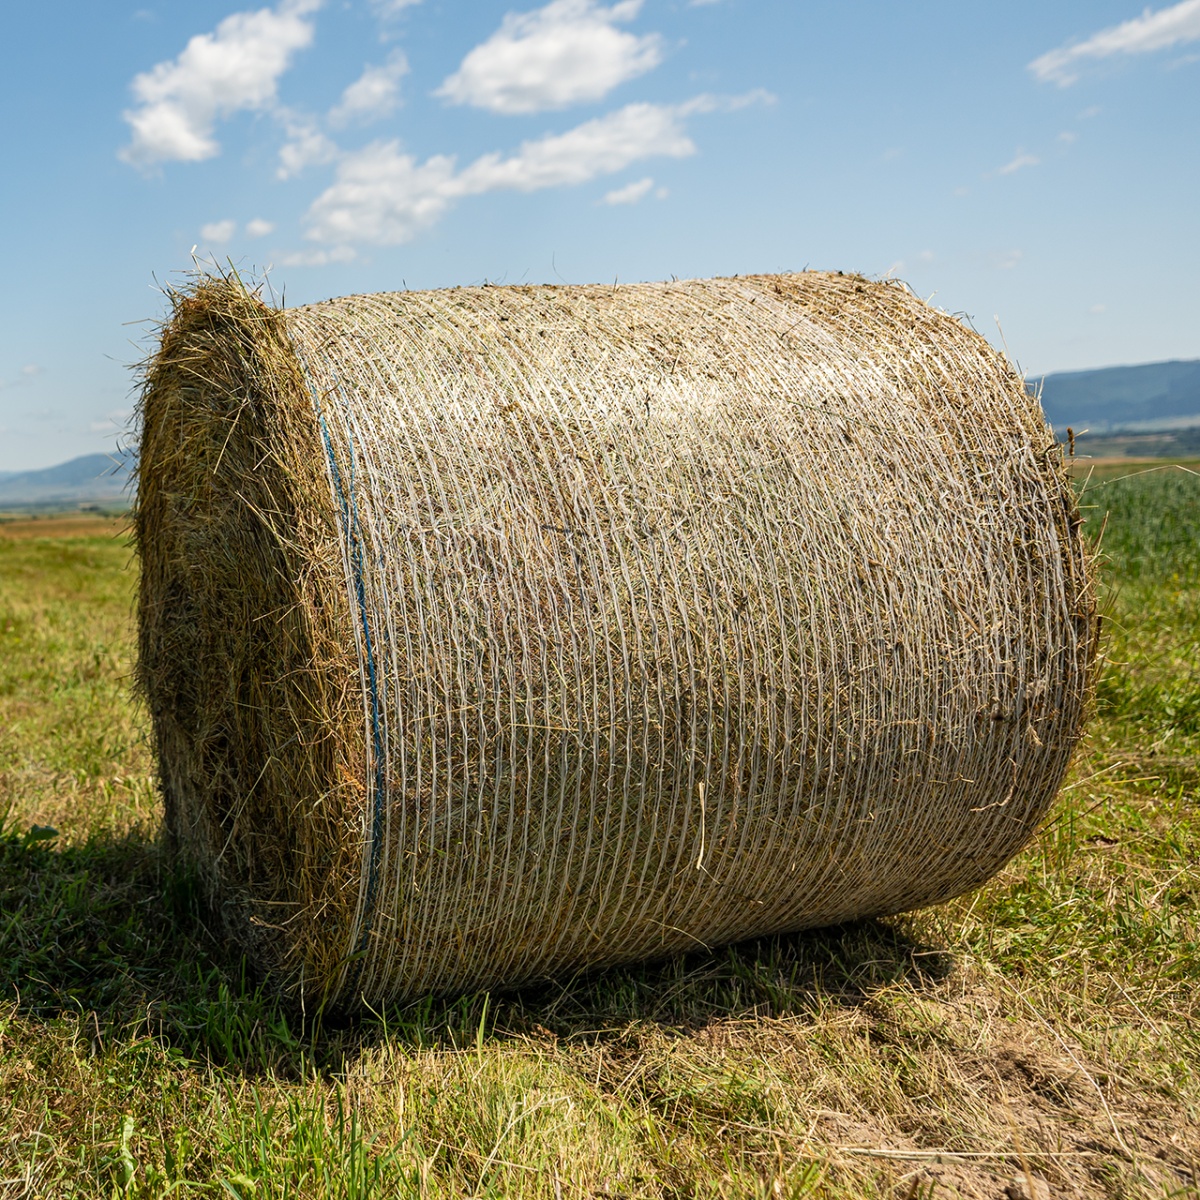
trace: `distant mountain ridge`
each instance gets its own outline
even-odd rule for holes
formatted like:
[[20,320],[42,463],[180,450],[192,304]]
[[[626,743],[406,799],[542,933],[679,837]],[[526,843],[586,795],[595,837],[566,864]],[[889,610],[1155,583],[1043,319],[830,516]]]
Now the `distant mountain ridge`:
[[1050,424],[1061,434],[1069,425],[1078,432],[1086,428],[1092,435],[1122,431],[1152,431],[1200,427],[1200,360],[1173,360],[1164,362],[1050,374],[1026,381],[1032,392],[1040,386],[1042,403]]
[[130,449],[107,454],[85,455],[51,467],[32,471],[0,472],[0,508],[87,503],[121,502],[129,500],[130,470],[136,462],[136,453]]

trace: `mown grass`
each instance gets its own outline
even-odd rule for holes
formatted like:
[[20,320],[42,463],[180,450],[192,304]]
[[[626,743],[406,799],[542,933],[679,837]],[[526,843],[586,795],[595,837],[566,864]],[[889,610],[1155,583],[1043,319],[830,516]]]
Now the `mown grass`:
[[250,1196],[1003,1197],[1025,1174],[1045,1179],[1056,1196],[1196,1196],[1200,1172],[1200,550],[1200,478],[1171,471],[1088,483],[1090,528],[1106,524],[1108,649],[1090,742],[1042,835],[988,887],[935,910],[556,982],[539,988],[421,1003],[345,1024],[281,1007],[211,932],[193,886],[164,852],[143,719],[129,695],[132,568],[127,546],[109,535],[0,539],[0,917],[0,1196]]

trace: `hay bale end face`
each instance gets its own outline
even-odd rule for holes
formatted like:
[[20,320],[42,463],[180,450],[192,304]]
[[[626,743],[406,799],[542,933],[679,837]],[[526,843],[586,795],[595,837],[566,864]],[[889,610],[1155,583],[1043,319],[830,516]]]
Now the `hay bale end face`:
[[1008,363],[974,333],[893,283],[810,273],[618,287],[491,287],[353,297],[277,311],[231,280],[203,279],[179,296],[145,380],[136,529],[141,558],[140,675],[151,713],[170,827],[238,938],[285,989],[345,1005],[497,984],[937,903],[983,882],[1029,839],[1060,785],[1087,708],[1098,622],[1074,496],[1040,410]]

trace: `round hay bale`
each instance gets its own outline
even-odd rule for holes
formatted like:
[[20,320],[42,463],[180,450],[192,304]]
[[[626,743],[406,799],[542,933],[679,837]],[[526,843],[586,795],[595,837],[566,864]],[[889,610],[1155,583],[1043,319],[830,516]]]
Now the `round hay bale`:
[[979,336],[894,283],[810,273],[615,287],[489,287],[359,296],[277,311],[234,281],[204,278],[179,295],[144,383],[136,529],[141,558],[140,675],[152,718],[169,826],[250,955],[286,989],[344,1005],[491,985],[929,905],[979,885],[1027,842],[1060,785],[1087,708],[1099,620],[1074,495],[1041,412],[1012,367]]

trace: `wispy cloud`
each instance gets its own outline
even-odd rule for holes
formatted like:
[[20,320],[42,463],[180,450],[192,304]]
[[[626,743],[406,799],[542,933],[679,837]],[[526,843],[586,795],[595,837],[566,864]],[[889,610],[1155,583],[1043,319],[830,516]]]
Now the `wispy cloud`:
[[685,131],[683,119],[693,111],[689,105],[671,106],[637,103],[584,123],[564,133],[526,142],[513,155],[488,154],[474,161],[457,178],[464,195],[503,189],[529,192],[545,188],[584,183],[596,177],[620,171],[636,161],[652,157],[686,157],[697,150]]
[[650,193],[654,185],[653,177],[646,177],[608,192],[602,197],[602,203],[613,206],[628,205],[637,203]]
[[[418,230],[434,223],[461,192],[455,185],[455,159],[439,155],[420,164],[411,156],[400,152],[397,141],[375,143],[344,157],[338,166],[335,182],[316,199],[308,212],[308,239],[340,245],[355,243],[396,244],[408,241]],[[316,261],[314,257],[304,262],[283,260],[285,265],[324,265]]]
[[285,255],[280,259],[280,265],[287,268],[306,267],[316,267],[353,261],[357,258],[357,253],[352,247],[343,245],[327,249],[316,249],[293,252]]
[[201,238],[206,242],[218,244],[225,244],[232,239],[236,231],[236,222],[231,219],[224,219],[203,225],[200,230]]
[[457,104],[465,104],[504,114],[524,114],[564,108],[577,103],[598,100],[619,84],[651,70],[663,60],[662,39],[654,33],[640,37],[615,26],[636,17],[643,0],[624,0],[605,8],[590,0],[554,0],[544,7],[528,13],[506,15],[499,30],[467,54],[457,71],[447,78],[435,94]]
[[313,241],[339,246],[366,243],[385,245],[404,243],[439,219],[458,199],[500,190],[531,192],[553,187],[577,185],[624,170],[635,162],[655,157],[686,157],[697,152],[684,124],[691,115],[735,110],[750,103],[770,101],[768,93],[757,92],[737,97],[699,96],[680,105],[632,104],[564,132],[525,142],[513,154],[488,153],[459,170],[454,156],[438,155],[421,162],[402,152],[396,141],[376,142],[339,160],[335,182],[315,200],[309,211],[306,236]]
[[1200,40],[1200,0],[1184,1],[1154,12],[1147,8],[1141,16],[1102,30],[1080,42],[1059,47],[1040,56],[1029,64],[1029,69],[1040,81],[1056,83],[1063,88],[1077,82],[1083,64],[1089,60],[1100,60],[1116,55],[1141,54],[1167,49],[1174,46]]
[[132,130],[132,141],[119,152],[124,161],[143,168],[167,161],[199,161],[217,156],[220,147],[213,134],[217,120],[245,110],[260,111],[274,106],[279,80],[297,52],[311,44],[314,27],[308,17],[319,8],[322,0],[281,0],[277,8],[235,13],[221,21],[214,32],[193,36],[179,56],[135,77],[131,86],[138,106],[123,113]]
[[279,165],[276,172],[277,179],[285,180],[295,177],[311,166],[327,164],[335,160],[339,153],[338,146],[320,129],[315,117],[282,109],[278,114],[286,132],[286,140],[279,152]]
[[777,102],[777,96],[765,88],[756,88],[744,93],[733,95],[722,95],[703,93],[678,106],[678,111],[685,116],[715,112],[732,113],[758,104],[770,106]]
[[[200,241],[208,247],[225,245],[234,239],[238,232],[238,224],[233,218],[227,218],[205,224],[200,227]],[[260,218],[254,218],[246,223],[243,230],[245,236],[251,238],[260,238],[273,232],[276,227],[273,222]]]
[[[354,124],[365,124],[389,115],[400,103],[399,84],[409,70],[407,58],[401,50],[392,51],[385,64],[366,67],[361,76],[344,89],[339,102],[328,114],[328,124],[338,127]],[[338,159],[341,153],[337,145],[322,128],[320,119],[312,115],[279,106],[273,114],[284,127],[286,139],[279,151],[279,164],[275,175],[282,180],[292,179],[310,167],[328,164]]]
[[[897,259],[891,263],[883,274],[884,278],[896,277],[909,266],[910,262],[903,259]],[[936,256],[932,250],[923,249],[916,256],[916,262],[925,266],[934,261]]]
[[126,408],[109,411],[103,418],[89,422],[89,431],[94,434],[114,433],[126,429],[133,411]]
[[336,127],[357,123],[366,123],[390,115],[400,103],[400,80],[409,72],[409,64],[402,50],[394,50],[383,65],[366,66],[361,76],[344,90],[340,101],[329,113],[330,123]]
[[1041,160],[1036,156],[1019,150],[1012,160],[997,169],[996,173],[1000,175],[1008,175],[1013,174],[1023,169],[1039,165]]
[[370,6],[377,16],[384,18],[395,17],[405,10],[420,4],[423,0],[370,0]]
[[18,378],[11,382],[0,380],[0,390],[25,385],[44,372],[44,368],[38,363],[27,363],[20,368]]

